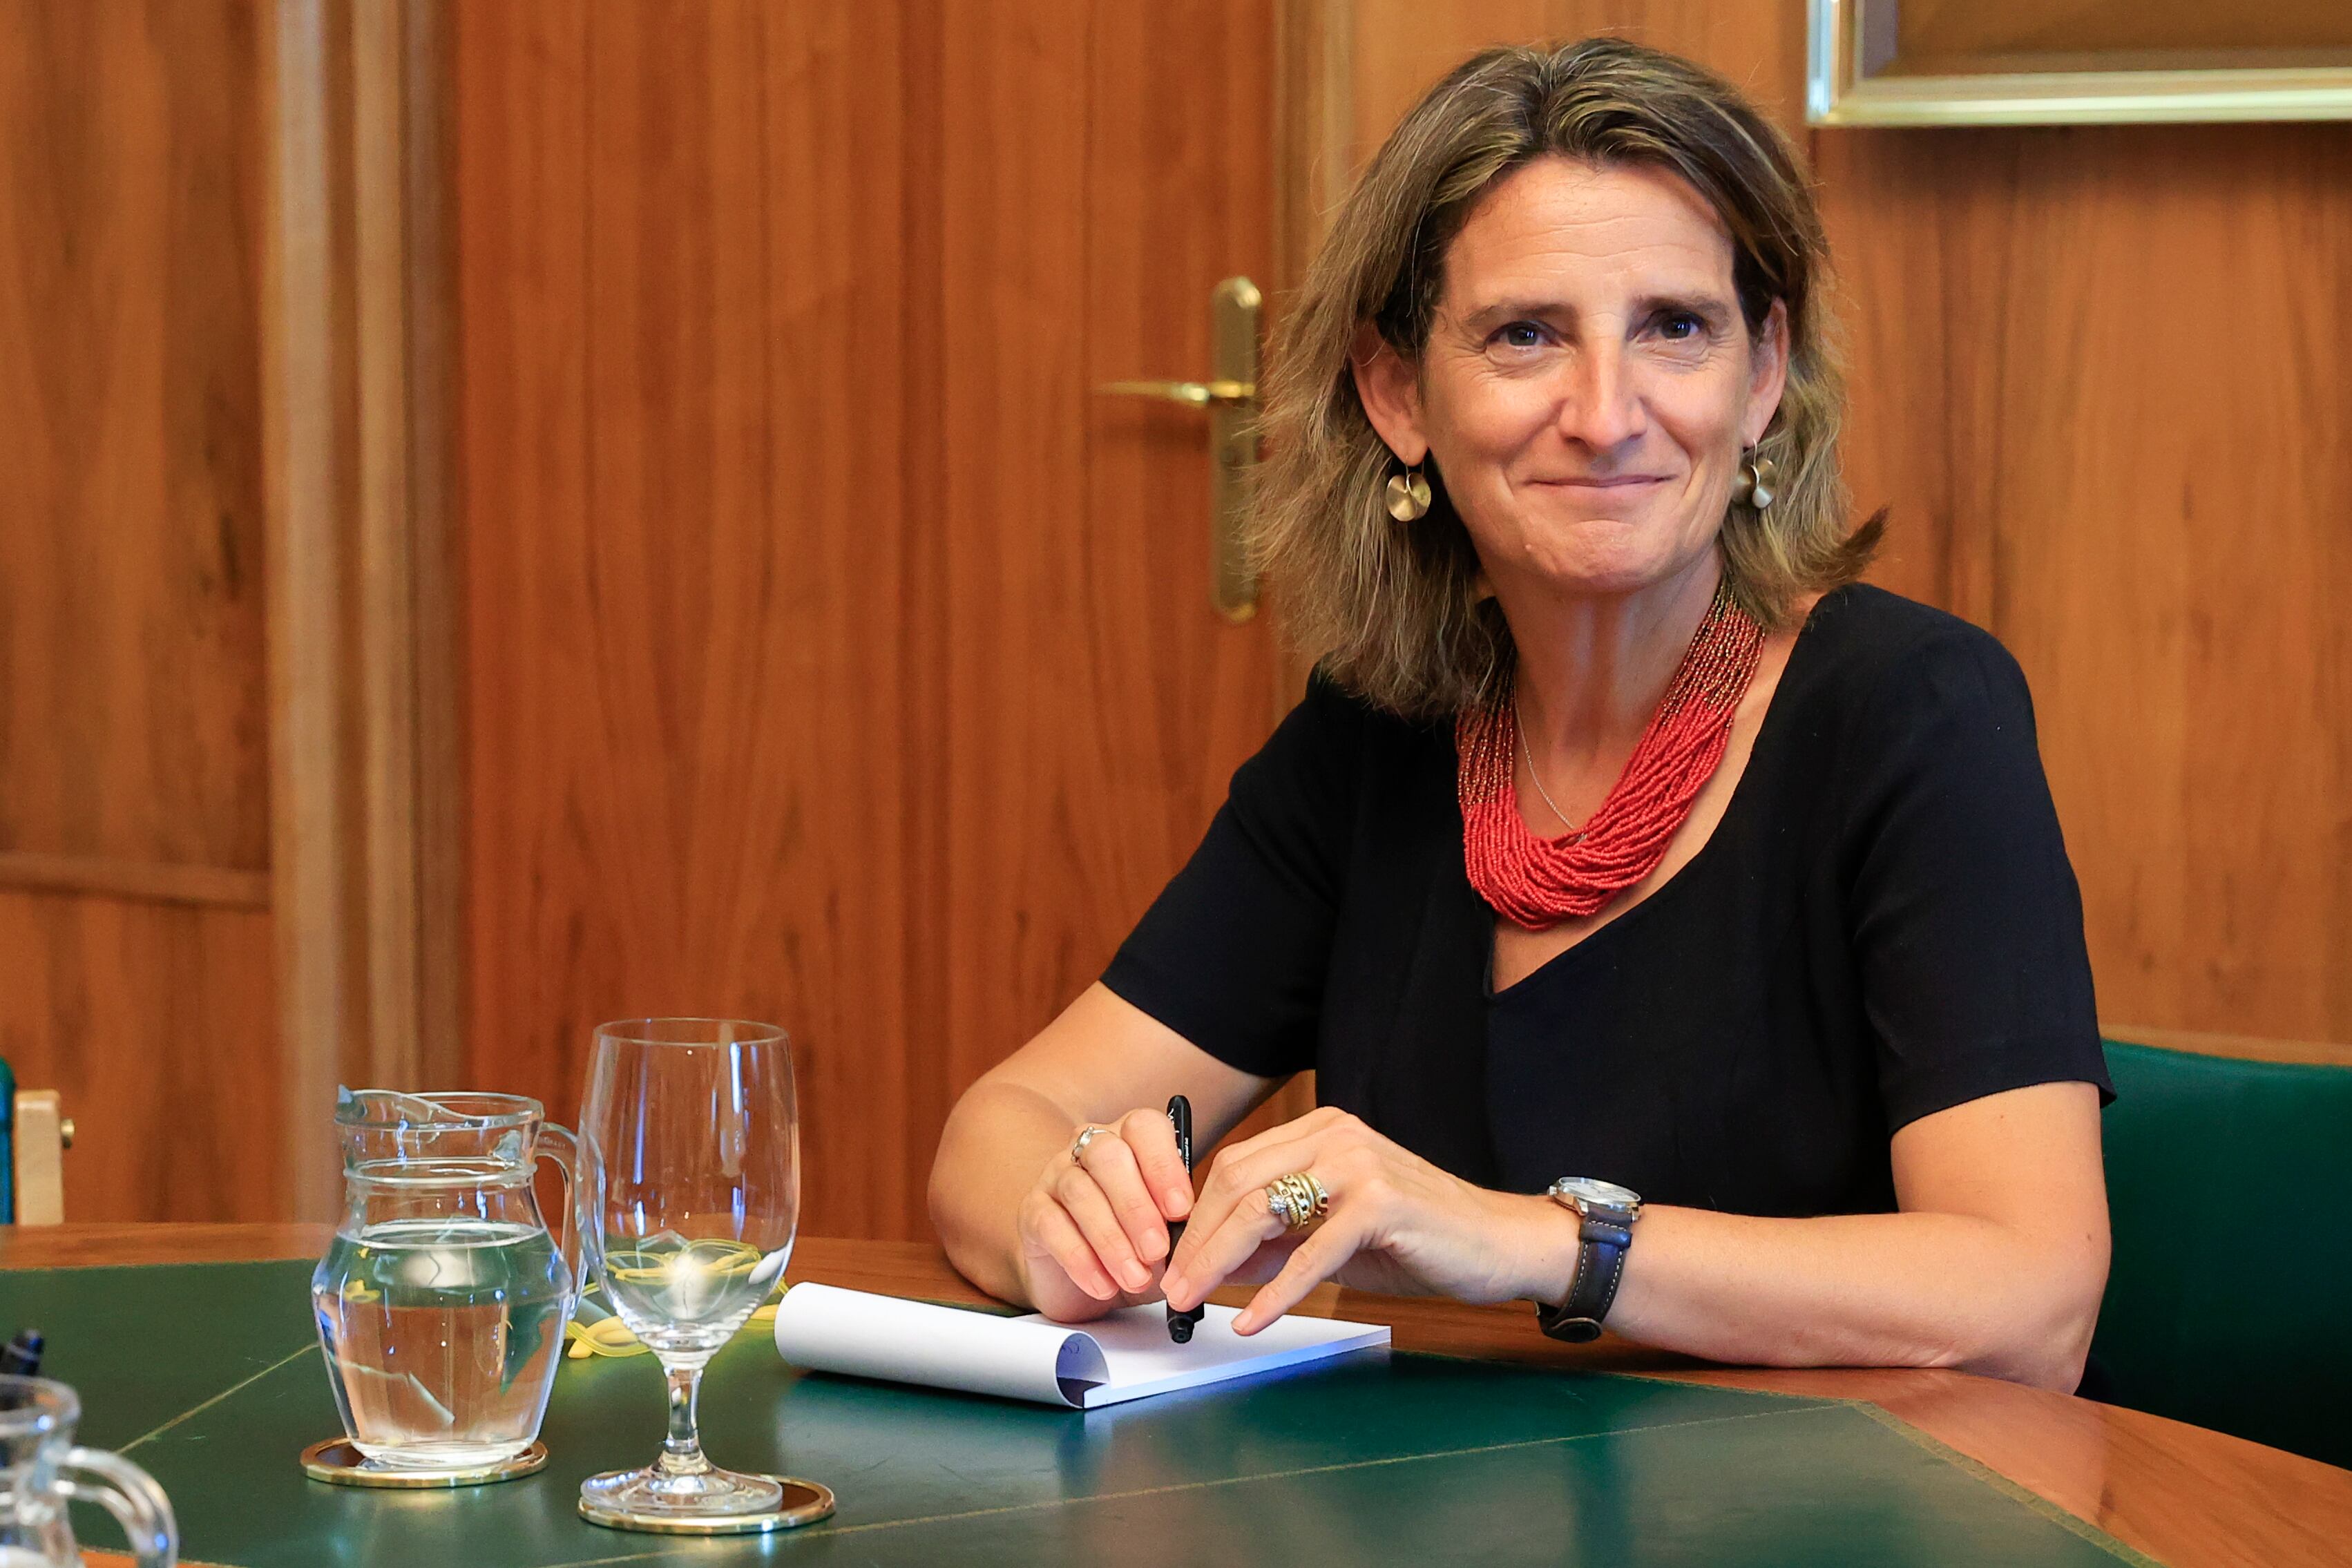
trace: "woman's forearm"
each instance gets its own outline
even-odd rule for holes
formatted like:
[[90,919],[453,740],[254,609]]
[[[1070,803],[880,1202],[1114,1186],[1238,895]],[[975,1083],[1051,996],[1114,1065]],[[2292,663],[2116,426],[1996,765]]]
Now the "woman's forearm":
[[[1777,1365],[1888,1365],[1950,1367],[2070,1392],[2079,1380],[2105,1281],[2105,1235],[2026,1234],[1991,1220],[1962,1215],[1920,1212],[1801,1218],[1761,1218],[1656,1205],[1640,1219],[1608,1326],[1630,1340],[1727,1363]],[[1572,1233],[1575,1218],[1562,1209],[1559,1217]]]
[[[2110,1247],[2095,1087],[2066,1080],[2021,1088],[1957,1105],[1912,1121],[1895,1134],[1889,1149],[1900,1212],[1770,1219],[1665,1205],[1648,1207],[1637,1223],[1609,1327],[1632,1339],[1720,1361],[1775,1365],[1858,1364],[1951,1367],[2070,1392],[2079,1380],[2105,1285]],[[1543,1198],[1529,1201],[1552,1208],[1574,1236],[1575,1217]],[[1565,1291],[1569,1270],[1544,1284]],[[1538,1259],[1554,1242],[1530,1243]]]
[[1031,1089],[1013,1084],[983,1080],[963,1097],[946,1123],[928,1188],[931,1219],[952,1264],[968,1279],[990,1294],[1060,1316],[1099,1308],[1063,1279],[1072,1300],[1034,1301],[1024,1270],[1016,1222],[1020,1205],[1054,1153],[1068,1144],[1072,1119],[1060,1108]]
[[[982,1289],[1066,1321],[1091,1319],[1121,1304],[1159,1299],[1159,1281],[1168,1246],[1166,1223],[1188,1211],[1192,1189],[1165,1116],[1155,1110],[1178,1092],[1191,1099],[1202,1144],[1211,1145],[1277,1086],[1211,1057],[1097,983],[1031,1041],[977,1081],[961,1099],[946,1124],[928,1189],[931,1218],[952,1263]],[[1110,1129],[1079,1165],[1069,1158],[1075,1133],[1087,1123]]]

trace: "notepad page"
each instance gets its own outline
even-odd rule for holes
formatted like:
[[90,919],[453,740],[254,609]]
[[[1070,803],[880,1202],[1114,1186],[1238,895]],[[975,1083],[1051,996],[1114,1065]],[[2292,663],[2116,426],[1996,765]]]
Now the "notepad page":
[[773,1341],[783,1360],[809,1370],[866,1376],[1085,1409],[1287,1368],[1346,1352],[1385,1346],[1391,1338],[1386,1326],[1307,1317],[1285,1317],[1247,1339],[1233,1332],[1235,1310],[1212,1304],[1186,1345],[1170,1340],[1164,1306],[1135,1306],[1079,1325],[1055,1322],[1038,1314],[1012,1318],[809,1282],[792,1286],[778,1307]]
[[[1165,1307],[1156,1305],[1128,1308],[1076,1327],[1096,1342],[1102,1351],[1108,1376],[1100,1384],[1086,1388],[1076,1403],[1087,1409],[1291,1367],[1348,1352],[1386,1346],[1391,1337],[1388,1326],[1301,1316],[1286,1316],[1245,1338],[1231,1328],[1238,1310],[1211,1303],[1188,1344],[1176,1344],[1168,1335]],[[1034,1314],[1013,1321],[1045,1325],[1050,1321]]]

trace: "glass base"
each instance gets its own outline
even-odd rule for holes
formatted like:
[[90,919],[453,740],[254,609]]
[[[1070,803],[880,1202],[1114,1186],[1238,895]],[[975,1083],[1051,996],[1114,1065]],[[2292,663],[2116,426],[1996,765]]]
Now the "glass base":
[[691,1475],[671,1475],[652,1468],[600,1474],[582,1483],[579,1511],[589,1521],[610,1528],[664,1533],[712,1534],[758,1532],[794,1527],[829,1517],[836,1507],[834,1494],[820,1483],[782,1477],[712,1469]]
[[345,1437],[312,1444],[299,1457],[305,1473],[314,1479],[339,1485],[396,1489],[426,1489],[473,1486],[517,1479],[542,1470],[548,1461],[548,1449],[535,1440],[520,1451],[487,1463],[433,1466],[389,1463],[380,1457],[372,1458]]

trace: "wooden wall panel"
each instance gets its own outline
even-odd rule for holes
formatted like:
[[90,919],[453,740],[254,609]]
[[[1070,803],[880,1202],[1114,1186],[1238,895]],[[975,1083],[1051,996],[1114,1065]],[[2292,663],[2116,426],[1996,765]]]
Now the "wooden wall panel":
[[887,1122],[904,1112],[899,770],[892,754],[904,628],[896,609],[897,369],[905,319],[895,205],[857,159],[897,141],[897,73],[856,68],[870,38],[741,4],[695,14],[542,5],[465,11],[457,44],[466,494],[471,606],[475,1081],[541,1093],[569,1120],[594,1023],[636,1013],[735,1011],[784,1021],[795,1033],[820,1218],[833,1231],[899,1233],[909,1194]]
[[[1849,375],[1849,419],[1841,439],[1846,475],[1858,516],[1886,508],[1890,523],[1871,580],[1895,592],[1981,620],[1986,555],[1972,546],[1978,532],[1957,527],[1954,466],[1969,467],[1962,426],[1979,431],[1993,411],[1956,402],[1950,392],[1952,359],[1968,353],[1974,335],[1950,308],[1945,268],[1945,247],[1955,220],[1935,186],[1912,179],[1910,167],[1850,156],[1857,144],[1841,133],[1816,137],[1812,146],[1824,217],[1831,227],[1836,309],[1845,339]],[[1968,132],[1919,132],[1923,146],[1945,148]]]
[[1351,34],[1349,95],[1354,142],[1350,160],[1360,165],[1433,82],[1476,49],[1498,43],[1552,44],[1600,34],[1627,36],[1684,55],[1727,76],[1794,133],[1801,131],[1806,38],[1801,5],[1722,0],[1355,0],[1341,8]]
[[770,13],[765,89],[769,193],[763,266],[766,425],[753,432],[772,478],[765,514],[791,537],[778,582],[786,590],[761,622],[760,661],[775,678],[751,725],[772,735],[765,767],[797,781],[789,862],[777,871],[767,905],[740,929],[759,945],[738,961],[744,977],[772,976],[760,1004],[796,1030],[809,1136],[813,1227],[833,1235],[921,1235],[921,1184],[937,1123],[922,1083],[935,1050],[944,979],[929,961],[947,939],[935,877],[946,815],[921,782],[940,777],[940,699],[948,672],[939,603],[944,582],[941,541],[913,520],[937,518],[943,476],[917,433],[939,428],[942,367],[932,347],[942,292],[938,216],[912,150],[938,144],[937,28],[919,10],[819,5]]
[[64,1165],[68,1218],[267,1218],[282,1212],[270,931],[260,367],[265,138],[260,20],[250,0],[10,0],[0,21],[0,1050],[26,1087],[58,1089],[79,1134]]
[[1348,95],[1349,166],[1360,169],[1402,116],[1437,79],[1473,51],[1495,43],[1540,43],[1557,37],[1548,0],[1351,0],[1333,6],[1349,33],[1347,76],[1339,86]]
[[24,1087],[57,1089],[78,1134],[64,1161],[65,1217],[70,1220],[260,1220],[284,1218],[288,1198],[276,1131],[284,1114],[277,1062],[269,915],[260,911],[0,890],[0,1049]]
[[1271,81],[1242,76],[1202,112],[1217,50],[1263,71],[1272,17],[1263,0],[1152,8],[1074,0],[1060,4],[460,7],[454,43],[464,529],[469,610],[471,1079],[575,1106],[591,1027],[630,1013],[743,1011],[794,1031],[809,1132],[809,1228],[835,1234],[923,1235],[921,1182],[953,1096],[1082,988],[1203,826],[1228,772],[1270,727],[1276,686],[1264,633],[1223,627],[1207,610],[1204,438],[1199,424],[1092,397],[1093,380],[1205,371],[1209,288],[1231,270],[1263,270],[1270,247]]
[[[1041,989],[1077,989],[1072,932],[1103,921],[1104,910],[1055,907],[1054,894],[1099,898],[1114,891],[1108,880],[1084,877],[1111,854],[1065,764],[1101,781],[1105,736],[1088,724],[1098,710],[1077,689],[1088,666],[1083,575],[1071,570],[1092,543],[1082,487],[1087,472],[1088,225],[1085,198],[1089,121],[1097,108],[1087,0],[975,0],[945,7],[936,163],[941,227],[940,289],[919,311],[940,324],[942,489],[939,516],[945,742],[933,805],[945,815],[939,898],[945,972],[942,1058],[919,1079],[929,1121],[1035,1016]],[[1034,544],[1007,550],[1002,521],[1014,509]]]
[[0,849],[252,869],[268,864],[257,343],[262,161],[253,8],[219,0],[144,5],[15,0],[0,30]]
[[[1858,426],[1884,417],[1903,435],[1876,452],[1878,468],[1939,500],[1950,533],[1945,602],[1998,633],[2026,668],[2040,708],[2042,752],[2082,881],[2103,1015],[2156,1027],[2300,1039],[2352,1037],[2345,974],[2352,965],[2352,840],[2343,805],[2352,795],[2352,644],[2341,498],[2352,488],[2351,405],[2340,369],[2352,340],[2344,281],[2352,254],[2352,132],[2338,126],[2234,126],[1820,135],[1818,155],[1843,250],[1877,281],[1908,271],[1936,310],[1859,284],[1854,291],[1872,346],[1868,386],[1905,388],[1910,406],[1862,405]],[[1891,197],[1916,226],[1899,233],[1885,205]]]

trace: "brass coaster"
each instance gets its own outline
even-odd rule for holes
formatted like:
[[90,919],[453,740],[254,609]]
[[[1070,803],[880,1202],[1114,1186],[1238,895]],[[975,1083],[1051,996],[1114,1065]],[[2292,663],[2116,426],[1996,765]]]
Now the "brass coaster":
[[579,1500],[579,1512],[590,1522],[611,1529],[657,1533],[707,1535],[766,1532],[805,1525],[832,1516],[837,1502],[832,1490],[821,1483],[782,1476],[768,1475],[784,1488],[782,1505],[776,1510],[757,1513],[697,1518],[627,1512],[593,1503],[584,1496]]
[[494,1483],[532,1475],[545,1467],[550,1456],[544,1443],[535,1441],[523,1452],[496,1465],[457,1468],[397,1467],[369,1460],[346,1438],[340,1437],[313,1444],[302,1451],[299,1458],[307,1477],[335,1485],[404,1489],[444,1489]]

